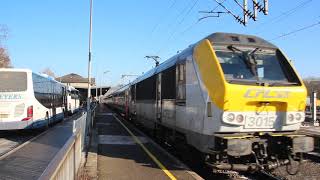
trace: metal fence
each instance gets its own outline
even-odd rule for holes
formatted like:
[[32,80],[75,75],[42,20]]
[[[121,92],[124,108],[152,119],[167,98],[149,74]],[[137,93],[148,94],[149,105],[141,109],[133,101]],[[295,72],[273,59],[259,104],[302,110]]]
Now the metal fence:
[[95,106],[92,106],[92,111],[83,113],[80,117],[73,121],[73,135],[71,136],[63,147],[54,158],[39,179],[44,180],[69,180],[76,179],[77,175],[79,169],[84,156],[84,151],[89,143],[86,137],[91,134],[91,129],[93,124],[93,120],[95,116]]

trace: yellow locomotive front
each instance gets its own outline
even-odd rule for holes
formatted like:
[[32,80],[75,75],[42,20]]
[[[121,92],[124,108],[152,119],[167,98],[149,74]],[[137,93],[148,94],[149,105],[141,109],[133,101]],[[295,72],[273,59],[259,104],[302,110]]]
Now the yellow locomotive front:
[[222,123],[214,132],[252,132],[264,130],[265,131],[293,131],[299,129],[300,125],[304,120],[304,112],[306,101],[306,88],[289,61],[277,47],[259,38],[241,35],[232,35],[228,34],[223,36],[224,39],[215,37],[203,41],[195,48],[195,58],[198,64],[202,79],[208,92],[209,97],[215,108],[223,112],[221,117]]
[[[215,33],[201,41],[195,46],[194,53],[194,58],[197,64],[201,78],[208,94],[208,104],[211,104],[207,111],[212,111],[212,118],[207,118],[206,124],[212,124],[211,129],[207,128],[207,133],[213,133],[216,138],[213,147],[209,147],[215,152],[220,152],[211,165],[217,168],[224,169],[244,170],[261,168],[266,169],[271,169],[283,164],[290,164],[291,156],[296,156],[300,153],[311,151],[313,150],[313,139],[296,133],[305,117],[304,111],[305,109],[307,92],[303,82],[293,67],[291,63],[277,47],[270,43],[260,38],[253,36],[235,34],[219,33]],[[255,162],[260,162],[253,165],[240,165],[243,158],[234,161],[239,164],[230,166],[225,163],[215,163],[224,161],[222,157],[225,152],[225,157],[236,157],[247,156],[254,159]]]

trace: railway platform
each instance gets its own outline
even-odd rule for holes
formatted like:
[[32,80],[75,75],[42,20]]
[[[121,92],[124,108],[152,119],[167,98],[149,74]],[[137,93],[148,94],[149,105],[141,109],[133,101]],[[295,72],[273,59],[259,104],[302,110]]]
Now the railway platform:
[[55,126],[41,133],[33,138],[22,144],[8,153],[0,157],[0,179],[13,179],[17,180],[21,179],[26,180],[39,179],[50,163],[51,161],[72,135],[73,133],[73,120],[77,116],[72,116],[71,118],[55,125]]
[[[96,139],[97,149],[97,175],[98,179],[149,179],[203,179],[188,168],[178,160],[168,153],[130,123],[118,116],[104,105],[100,105],[96,114],[96,130],[97,138],[92,139]],[[89,158],[87,164],[94,160]]]
[[320,137],[320,127],[318,126],[304,126],[306,127],[302,127],[300,130],[300,132],[304,133],[304,134],[312,136],[316,136]]
[[302,127],[300,130],[299,129],[300,133],[313,137],[314,137],[314,148],[315,146],[314,152],[308,153],[311,154],[312,154],[318,157],[320,157],[320,127],[318,126],[306,126]]

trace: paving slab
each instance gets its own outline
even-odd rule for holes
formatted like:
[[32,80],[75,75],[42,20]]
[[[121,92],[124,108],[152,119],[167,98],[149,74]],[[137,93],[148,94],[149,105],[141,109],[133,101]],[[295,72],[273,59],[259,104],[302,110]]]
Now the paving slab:
[[10,154],[4,158],[0,160],[0,179],[21,180],[34,180],[39,178],[45,170],[51,161],[72,135],[72,130],[73,126],[72,119],[71,119],[56,125],[28,143],[19,149]]
[[157,145],[149,138],[142,133],[134,126],[121,118],[116,116],[114,112],[107,108],[106,106],[100,105],[96,115],[96,124],[98,140],[98,157],[97,164],[98,174],[97,172],[98,179],[137,179],[141,180],[146,179],[202,179],[192,172],[184,165]]

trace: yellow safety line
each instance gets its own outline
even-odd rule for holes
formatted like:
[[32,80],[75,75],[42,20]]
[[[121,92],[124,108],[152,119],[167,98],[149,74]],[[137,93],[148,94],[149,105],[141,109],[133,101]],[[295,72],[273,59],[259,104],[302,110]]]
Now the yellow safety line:
[[161,169],[171,180],[176,180],[176,177],[168,170],[167,169],[154,155],[150,152],[136,136],[121,122],[122,121],[117,118],[117,117],[113,115],[116,119],[126,130],[132,137],[136,143],[140,145],[141,147],[145,152],[145,153],[149,155],[149,156]]

